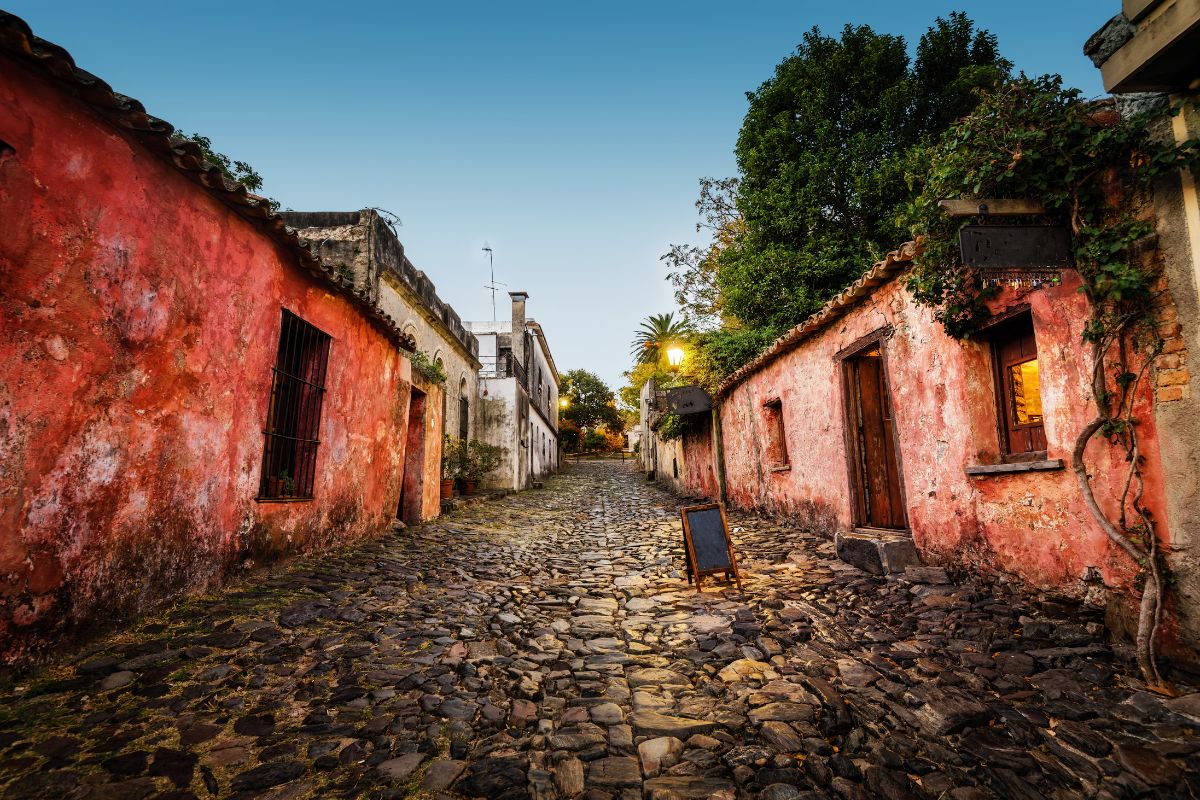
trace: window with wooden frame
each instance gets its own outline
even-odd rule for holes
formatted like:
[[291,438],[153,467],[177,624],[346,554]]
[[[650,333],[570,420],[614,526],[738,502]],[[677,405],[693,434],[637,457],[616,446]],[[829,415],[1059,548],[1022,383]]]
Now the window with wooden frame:
[[1031,314],[1023,312],[989,330],[992,345],[997,401],[997,421],[1003,460],[1013,462],[1041,460],[1046,457],[1047,442],[1045,437],[1040,387],[1040,371],[1036,341]]
[[790,464],[787,450],[781,398],[774,398],[764,402],[763,407],[767,437],[767,464],[774,471],[782,471],[790,468]]
[[272,371],[272,385],[266,420],[264,450],[259,492],[259,500],[312,500],[321,416],[331,337],[288,311],[283,310],[276,364]]

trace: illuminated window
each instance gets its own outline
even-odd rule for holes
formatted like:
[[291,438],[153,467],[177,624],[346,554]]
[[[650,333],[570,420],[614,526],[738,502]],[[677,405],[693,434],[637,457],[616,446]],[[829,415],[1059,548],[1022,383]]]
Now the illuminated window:
[[1002,450],[1008,461],[1031,460],[1044,457],[1047,445],[1044,432],[1038,355],[1031,315],[1025,313],[1006,323],[992,334],[995,361],[997,368],[997,388]]
[[1036,358],[1009,366],[1009,384],[1011,389],[1015,422],[1019,425],[1040,424],[1042,420],[1038,362]]

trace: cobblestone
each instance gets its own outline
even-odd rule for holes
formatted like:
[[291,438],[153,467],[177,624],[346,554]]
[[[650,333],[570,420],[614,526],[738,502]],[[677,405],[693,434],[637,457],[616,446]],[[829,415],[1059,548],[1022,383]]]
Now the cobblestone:
[[411,797],[563,798],[789,798],[1196,797],[1200,791],[1200,696],[1165,701],[1141,689],[1122,650],[1104,644],[1098,627],[1002,582],[954,581],[940,569],[914,567],[897,580],[871,576],[835,560],[828,540],[753,515],[730,513],[746,591],[717,586],[698,594],[684,580],[677,500],[646,482],[625,463],[578,464],[543,488],[462,509],[433,522],[250,578],[217,596],[187,602],[22,679],[0,703],[0,798]]

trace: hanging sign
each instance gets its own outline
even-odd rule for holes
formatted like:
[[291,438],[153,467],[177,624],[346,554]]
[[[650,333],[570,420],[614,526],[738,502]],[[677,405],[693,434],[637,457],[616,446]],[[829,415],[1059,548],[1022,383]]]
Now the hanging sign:
[[1007,269],[1047,269],[1068,268],[1074,266],[1070,232],[1064,225],[968,225],[960,231],[960,246],[964,265],[984,269],[994,268]]
[[1014,288],[1040,288],[1047,285],[1058,285],[1061,281],[1060,269],[1074,267],[1070,231],[1063,225],[967,225],[960,231],[960,245],[963,265],[978,269],[983,286],[1006,286]]
[[711,409],[711,398],[705,390],[697,385],[673,388],[667,390],[667,405],[669,412],[678,415],[685,415],[705,412]]

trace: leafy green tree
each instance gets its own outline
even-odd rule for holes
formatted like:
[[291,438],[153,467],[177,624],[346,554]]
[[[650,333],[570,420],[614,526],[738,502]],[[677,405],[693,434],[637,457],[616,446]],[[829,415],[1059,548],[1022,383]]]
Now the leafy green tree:
[[667,350],[672,344],[681,343],[691,332],[690,326],[683,320],[674,318],[673,311],[665,314],[651,315],[642,322],[635,336],[631,352],[636,362],[640,364],[662,364],[666,359]]
[[709,231],[712,241],[705,247],[688,244],[674,244],[660,259],[668,265],[668,279],[674,287],[675,300],[682,310],[684,318],[692,327],[702,330],[710,330],[720,325],[723,304],[717,281],[718,255],[735,240],[745,227],[737,206],[739,180],[735,178],[717,179],[706,177],[700,179],[700,195],[695,204],[701,219],[696,224],[696,232]]
[[560,412],[562,417],[581,430],[593,429],[603,425],[614,431],[622,430],[622,420],[615,405],[615,397],[613,392],[596,374],[577,368],[566,373],[560,381],[559,394],[568,400],[568,406]]
[[905,238],[899,211],[917,190],[904,177],[909,152],[942,131],[954,118],[974,108],[976,88],[993,86],[1007,76],[1011,65],[999,56],[994,35],[977,29],[965,15],[957,13],[936,21],[918,44],[916,62],[910,62],[903,37],[877,33],[868,26],[845,26],[839,38],[828,37],[815,28],[805,34],[795,53],[778,65],[774,76],[747,95],[750,104],[735,151],[741,177],[736,200],[744,228],[719,254],[716,281],[725,313],[750,328],[782,331],[800,322]]

